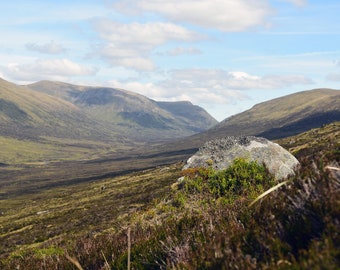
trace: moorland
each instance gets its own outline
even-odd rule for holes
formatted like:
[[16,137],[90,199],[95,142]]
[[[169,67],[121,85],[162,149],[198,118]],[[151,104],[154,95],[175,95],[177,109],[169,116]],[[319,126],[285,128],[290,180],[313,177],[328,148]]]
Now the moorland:
[[[134,269],[335,269],[340,266],[339,211],[339,173],[335,168],[339,168],[340,138],[339,91],[327,89],[310,90],[258,104],[249,110],[218,123],[202,109],[187,103],[159,103],[119,89],[84,87],[52,82],[42,82],[28,86],[20,86],[1,80],[0,97],[0,140],[1,144],[0,165],[0,263],[1,269]],[[240,189],[220,189],[218,185],[221,175],[213,171],[182,171],[185,160],[207,140],[221,136],[242,134],[262,136],[274,140],[298,158],[302,166],[287,183],[252,206],[248,206],[256,197],[274,185],[272,177],[261,164],[238,163],[223,176],[252,183],[254,172],[262,178],[255,187],[236,182]],[[241,177],[235,177],[234,172],[239,170],[239,166],[245,170]],[[116,99],[127,100],[126,105],[118,108]],[[185,181],[179,185],[177,178],[185,176]],[[94,90],[100,99],[93,101]],[[146,110],[151,106],[155,115]]]
[[[272,185],[270,175],[264,170],[265,180],[255,191],[244,188],[237,192],[227,191],[221,196],[198,184],[194,177],[185,186],[177,187],[177,179],[184,174],[190,178],[192,173],[181,171],[183,163],[179,162],[119,176],[60,186],[53,186],[35,193],[28,192],[2,199],[1,232],[1,267],[7,269],[78,269],[67,257],[73,258],[85,269],[126,269],[128,261],[128,242],[127,233],[131,232],[131,265],[133,269],[163,269],[167,268],[192,269],[336,269],[339,265],[339,175],[327,169],[328,164],[339,167],[340,123],[336,122],[321,128],[277,141],[296,155],[302,164],[301,169],[288,185],[281,188],[250,208],[249,203],[258,195]],[[202,177],[209,177],[201,171]]]

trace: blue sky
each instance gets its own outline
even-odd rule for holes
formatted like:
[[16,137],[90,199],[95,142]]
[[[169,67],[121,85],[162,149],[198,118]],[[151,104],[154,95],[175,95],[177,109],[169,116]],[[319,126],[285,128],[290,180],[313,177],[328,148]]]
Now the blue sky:
[[53,1],[14,0],[1,2],[0,31],[0,77],[18,84],[26,84],[42,80],[62,81],[76,84],[115,87],[139,93],[153,99],[170,101],[187,100],[204,108],[219,121],[248,109],[260,102],[299,91],[325,87],[339,89],[340,77],[340,4],[338,0],[171,0],[93,0]]

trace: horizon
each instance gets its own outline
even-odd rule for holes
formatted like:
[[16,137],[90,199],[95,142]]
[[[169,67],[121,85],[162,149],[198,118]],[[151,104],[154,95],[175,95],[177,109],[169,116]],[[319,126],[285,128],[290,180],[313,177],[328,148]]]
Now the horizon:
[[0,47],[0,77],[20,85],[33,83],[41,80],[60,81],[71,84],[101,86],[125,89],[158,101],[189,101],[202,107],[219,121],[246,110],[258,103],[297,92],[319,88],[339,89],[340,75],[340,50],[338,46],[340,39],[339,1],[275,0],[238,1],[208,0],[173,0],[169,1],[149,0],[57,1],[15,1],[2,3],[2,10],[7,10],[1,18],[0,32],[6,39]]

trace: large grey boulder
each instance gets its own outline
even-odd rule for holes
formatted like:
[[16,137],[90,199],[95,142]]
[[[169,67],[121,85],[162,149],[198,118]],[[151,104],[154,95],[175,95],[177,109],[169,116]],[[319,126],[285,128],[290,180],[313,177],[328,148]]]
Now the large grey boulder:
[[276,180],[281,180],[286,178],[290,175],[294,175],[294,171],[299,164],[298,160],[286,150],[277,144],[270,141],[264,138],[251,136],[229,136],[227,137],[206,142],[199,150],[199,151],[187,160],[187,164],[182,169],[213,166],[212,167],[217,170],[221,170],[225,169],[232,164],[235,158],[244,158],[250,161],[256,161],[260,164],[264,163],[270,172],[275,176]]

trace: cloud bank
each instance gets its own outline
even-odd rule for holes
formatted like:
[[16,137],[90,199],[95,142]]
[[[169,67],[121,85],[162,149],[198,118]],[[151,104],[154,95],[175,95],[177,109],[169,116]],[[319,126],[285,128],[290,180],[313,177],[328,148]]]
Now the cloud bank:
[[27,43],[26,45],[26,49],[37,52],[47,54],[60,54],[66,51],[66,49],[61,45],[53,41],[50,42],[42,45],[39,45],[35,43]]
[[227,32],[231,32],[244,31],[254,27],[266,25],[266,18],[273,12],[267,1],[261,0],[237,0],[239,1],[231,0],[172,0],[168,1],[158,0],[121,0],[114,4],[113,7],[118,10],[127,14],[133,15],[149,12],[160,14],[172,21],[177,22],[184,22],[208,28],[212,28]]
[[16,81],[27,82],[34,82],[40,80],[67,80],[68,77],[73,76],[92,76],[96,74],[97,70],[96,68],[81,65],[67,59],[55,59],[51,60],[36,60],[35,62],[22,64],[16,63],[11,63],[6,66],[0,66],[1,72],[9,78],[15,78]]
[[99,56],[105,61],[109,63],[113,66],[122,66],[141,71],[151,71],[155,69],[155,64],[152,58],[152,52],[156,47],[171,41],[177,41],[190,42],[198,40],[202,38],[200,35],[181,26],[171,23],[158,22],[136,23],[138,22],[125,24],[119,22],[106,19],[95,20],[93,24],[100,38],[100,44],[95,47],[93,55]]
[[110,81],[111,86],[131,90],[157,100],[166,100],[171,101],[184,100],[188,100],[196,104],[208,103],[221,104],[227,104],[234,100],[242,100],[247,98],[246,91],[262,89],[272,90],[293,85],[304,85],[313,84],[313,80],[301,75],[270,75],[262,76],[252,75],[245,72],[237,71],[228,71],[221,69],[200,69],[181,69],[169,71],[168,78],[154,83],[147,83],[145,84],[133,81],[124,83],[116,81]]

